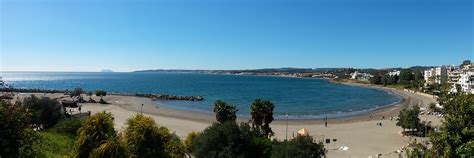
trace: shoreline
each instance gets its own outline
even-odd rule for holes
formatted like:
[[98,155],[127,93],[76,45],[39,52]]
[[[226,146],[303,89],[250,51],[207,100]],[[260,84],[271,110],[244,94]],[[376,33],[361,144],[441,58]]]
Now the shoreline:
[[[401,99],[397,102],[361,111],[355,111],[356,113],[345,116],[327,117],[328,123],[337,123],[335,124],[365,121],[374,120],[383,118],[388,119],[391,117],[396,117],[401,110],[417,103],[419,99],[413,100],[415,94],[403,90],[375,85],[347,82],[333,82],[329,80],[330,83],[335,84],[342,84],[350,86],[355,86],[367,88],[371,88],[387,92]],[[136,98],[131,100],[139,100],[137,104],[144,102],[143,113],[152,115],[156,115],[178,119],[182,119],[196,122],[209,123],[216,121],[213,113],[182,109],[175,108],[155,102],[150,98],[137,96],[128,94],[129,95],[121,94],[110,94],[103,98],[113,97]],[[293,117],[288,119],[288,122],[299,124],[319,124],[324,123],[324,118],[297,118]],[[279,117],[275,119],[272,123],[281,124],[287,122],[287,119]],[[237,121],[242,122],[247,122],[251,118],[248,116],[239,116],[238,114]],[[136,107],[121,105],[118,106],[124,109],[131,111],[137,111]],[[64,95],[60,93],[47,93],[45,94]],[[37,95],[43,95],[46,93],[30,93]],[[85,106],[91,103],[80,103]]]
[[[385,154],[393,153],[406,145],[411,140],[407,137],[400,135],[401,128],[396,125],[396,120],[390,120],[390,116],[397,116],[399,111],[404,108],[419,102],[420,98],[425,104],[435,99],[427,96],[406,91],[387,88],[393,90],[393,93],[399,94],[404,97],[404,101],[395,105],[385,106],[369,112],[349,117],[328,119],[328,126],[326,127],[323,119],[299,120],[287,120],[282,119],[274,120],[270,125],[275,134],[272,139],[284,140],[293,136],[299,129],[306,128],[315,139],[321,141],[328,138],[334,139],[338,139],[337,146],[344,145],[349,147],[349,151],[333,150],[333,144],[325,145],[328,150],[328,157],[366,157],[370,155]],[[88,103],[78,103],[82,108],[81,113],[90,112],[94,114],[105,111],[113,114],[115,129],[119,132],[125,129],[127,120],[139,113],[143,110],[143,115],[153,118],[158,125],[169,128],[170,130],[183,139],[191,132],[201,132],[215,122],[215,116],[211,114],[191,111],[178,110],[156,105],[156,103],[149,98],[145,98],[133,96],[108,95],[102,98],[110,104]],[[61,93],[30,93],[39,97],[43,96],[63,100],[71,100],[71,98]],[[238,117],[237,122],[248,122],[250,118],[242,117]],[[17,99],[21,99],[28,95],[19,95],[16,92],[13,102]],[[92,99],[97,100],[101,98],[94,95]],[[79,113],[76,108],[72,113]],[[384,121],[380,118],[385,115]],[[369,86],[367,85],[354,85],[357,86]],[[87,99],[90,97],[82,95]],[[378,125],[383,123],[383,127]]]
[[[386,91],[400,98],[400,100],[396,102],[378,107],[365,110],[367,111],[355,111],[359,113],[344,116],[328,117],[328,122],[333,123],[343,123],[363,121],[373,120],[378,119],[382,119],[383,115],[388,120],[391,116],[395,117],[398,116],[398,112],[410,105],[409,94],[405,94],[405,92],[396,89],[384,87],[380,87],[371,85],[367,85],[351,83],[332,83],[335,84],[344,84],[350,86],[357,86],[367,88],[373,88],[379,90]],[[151,114],[156,114],[171,117],[184,119],[189,120],[196,120],[194,117],[197,117],[197,120],[201,120],[206,120],[206,122],[211,122],[208,120],[215,120],[215,117],[213,113],[211,113],[193,110],[189,110],[173,108],[167,105],[156,103],[159,108],[165,110],[167,113],[148,113]],[[301,124],[317,124],[324,123],[324,118],[293,118],[288,119],[288,122],[296,123]],[[238,116],[237,121],[242,122],[246,122],[251,118],[248,116]],[[277,118],[271,123],[286,123],[287,121],[285,118]]]

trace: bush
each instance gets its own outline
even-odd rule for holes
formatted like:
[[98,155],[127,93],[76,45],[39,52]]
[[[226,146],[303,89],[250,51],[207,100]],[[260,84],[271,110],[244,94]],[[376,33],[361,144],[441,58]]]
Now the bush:
[[100,96],[102,99],[102,97],[107,95],[107,92],[103,90],[96,90],[95,93],[96,96]]
[[98,147],[93,150],[90,155],[91,158],[125,158],[129,157],[123,142],[120,141],[120,137],[114,137],[107,140]]
[[404,109],[401,111],[399,113],[396,125],[399,126],[400,126],[404,129],[402,130],[409,129],[412,134],[414,134],[418,133],[413,130],[420,131],[423,127],[418,116],[420,112],[420,108],[417,106],[415,106],[409,109]]
[[199,136],[200,136],[201,133],[197,132],[192,132],[190,133],[189,133],[184,141],[185,148],[187,153],[190,155],[192,155],[194,152],[192,144],[193,144],[195,138]]
[[298,135],[296,138],[289,141],[285,141],[281,142],[275,141],[274,142],[272,153],[272,157],[277,158],[298,157],[324,157],[326,153],[326,151],[322,142],[318,143],[314,141],[312,136],[302,136]]
[[34,157],[38,151],[33,147],[39,142],[39,137],[36,132],[33,131],[28,127],[30,120],[32,114],[25,108],[18,105],[13,105],[6,102],[0,101],[0,145],[1,143],[0,152],[0,157]]
[[78,130],[81,126],[82,121],[79,119],[75,118],[71,118],[69,119],[64,119],[57,123],[54,127],[50,129],[50,131],[58,133],[65,133],[73,135],[76,135]]
[[70,97],[72,98],[76,97],[80,97],[81,94],[85,92],[84,91],[82,88],[75,88],[74,90],[69,93]]
[[246,145],[250,143],[250,140],[242,137],[242,133],[239,127],[236,123],[232,121],[221,123],[215,123],[211,126],[205,129],[201,135],[194,140],[193,145],[196,158],[207,157],[246,157]]
[[199,158],[202,157],[268,157],[270,153],[271,148],[267,148],[271,145],[265,146],[265,144],[269,144],[269,140],[266,138],[257,136],[258,132],[252,131],[250,125],[244,123],[239,126],[236,122],[232,121],[221,123],[215,123],[211,126],[205,129],[202,134],[197,137],[193,140],[193,148],[195,156]]
[[182,156],[184,156],[184,145],[181,144],[181,141],[175,142],[180,139],[176,136],[171,134],[167,128],[163,127],[159,127],[152,118],[139,114],[127,120],[127,127],[124,132],[124,137],[128,152],[130,153],[132,157],[169,157],[172,155],[181,155],[176,149],[177,147],[180,151]]
[[63,118],[62,107],[57,100],[52,99],[48,97],[43,97],[39,98],[33,95],[29,97],[24,98],[22,104],[28,109],[32,110],[32,119],[31,123],[34,124],[42,124],[45,128],[49,128],[52,127]]
[[60,158],[69,153],[72,148],[74,144],[74,135],[73,135],[66,133],[58,133],[50,131],[40,131],[42,132],[38,132],[41,138],[39,144],[37,145],[39,149],[39,153],[37,157]]
[[171,134],[171,139],[166,143],[165,147],[165,151],[169,157],[177,158],[180,157],[185,157],[185,147],[183,143],[181,141],[179,137],[175,134]]
[[116,137],[116,133],[114,129],[113,117],[111,113],[101,112],[87,118],[82,124],[77,133],[78,134],[77,138],[75,142],[74,149],[73,153],[74,157],[89,157],[91,152],[103,144],[108,142],[107,141]]

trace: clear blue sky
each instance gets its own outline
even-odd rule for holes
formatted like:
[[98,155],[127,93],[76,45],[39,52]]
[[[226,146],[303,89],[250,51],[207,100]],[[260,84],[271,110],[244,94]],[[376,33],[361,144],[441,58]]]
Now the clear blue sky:
[[231,0],[197,0],[189,1],[177,0],[161,1],[131,0],[127,1],[97,0],[0,0],[1,20],[0,27],[1,71],[98,71],[102,69],[111,69],[115,71],[128,71],[144,69],[245,69],[279,67],[345,67],[368,68],[402,67],[422,65],[459,64],[463,59],[474,59],[473,25],[474,3],[470,0],[283,0],[279,1]]

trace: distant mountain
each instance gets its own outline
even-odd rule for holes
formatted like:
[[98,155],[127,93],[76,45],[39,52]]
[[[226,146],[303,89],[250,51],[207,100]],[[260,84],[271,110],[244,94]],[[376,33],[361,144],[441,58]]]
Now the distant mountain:
[[114,72],[112,70],[108,69],[104,69],[99,72]]
[[436,67],[437,66],[413,66],[408,69],[417,70],[425,70]]
[[163,69],[147,70],[143,70],[133,71],[136,72],[169,72],[190,73],[210,73],[208,72],[215,73],[225,73],[261,73],[276,72],[280,72],[301,73],[310,73],[326,71],[342,70],[349,69],[347,68],[318,68],[314,69],[310,68],[296,68],[287,67],[283,68],[271,68],[255,69],[235,70],[196,70],[176,69]]
[[[348,73],[356,71],[368,73],[373,73],[377,72],[381,70],[386,71],[400,70],[403,68],[386,68],[382,69],[366,68],[359,69],[353,68],[298,68],[288,67],[285,67],[281,68],[270,68],[256,69],[234,70],[199,70],[177,69],[163,69],[147,70],[143,70],[133,71],[136,72],[153,72],[176,73],[228,73],[232,74],[245,73],[278,73],[282,72],[293,73],[324,73],[329,72],[344,73]],[[421,67],[423,66],[415,66],[408,69],[422,69],[420,70],[431,68],[431,66]]]

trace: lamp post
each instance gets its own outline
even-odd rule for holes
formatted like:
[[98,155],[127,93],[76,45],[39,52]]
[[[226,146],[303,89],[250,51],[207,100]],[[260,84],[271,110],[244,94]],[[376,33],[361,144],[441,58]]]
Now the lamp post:
[[286,140],[289,140],[287,139],[288,129],[288,112],[286,112]]

